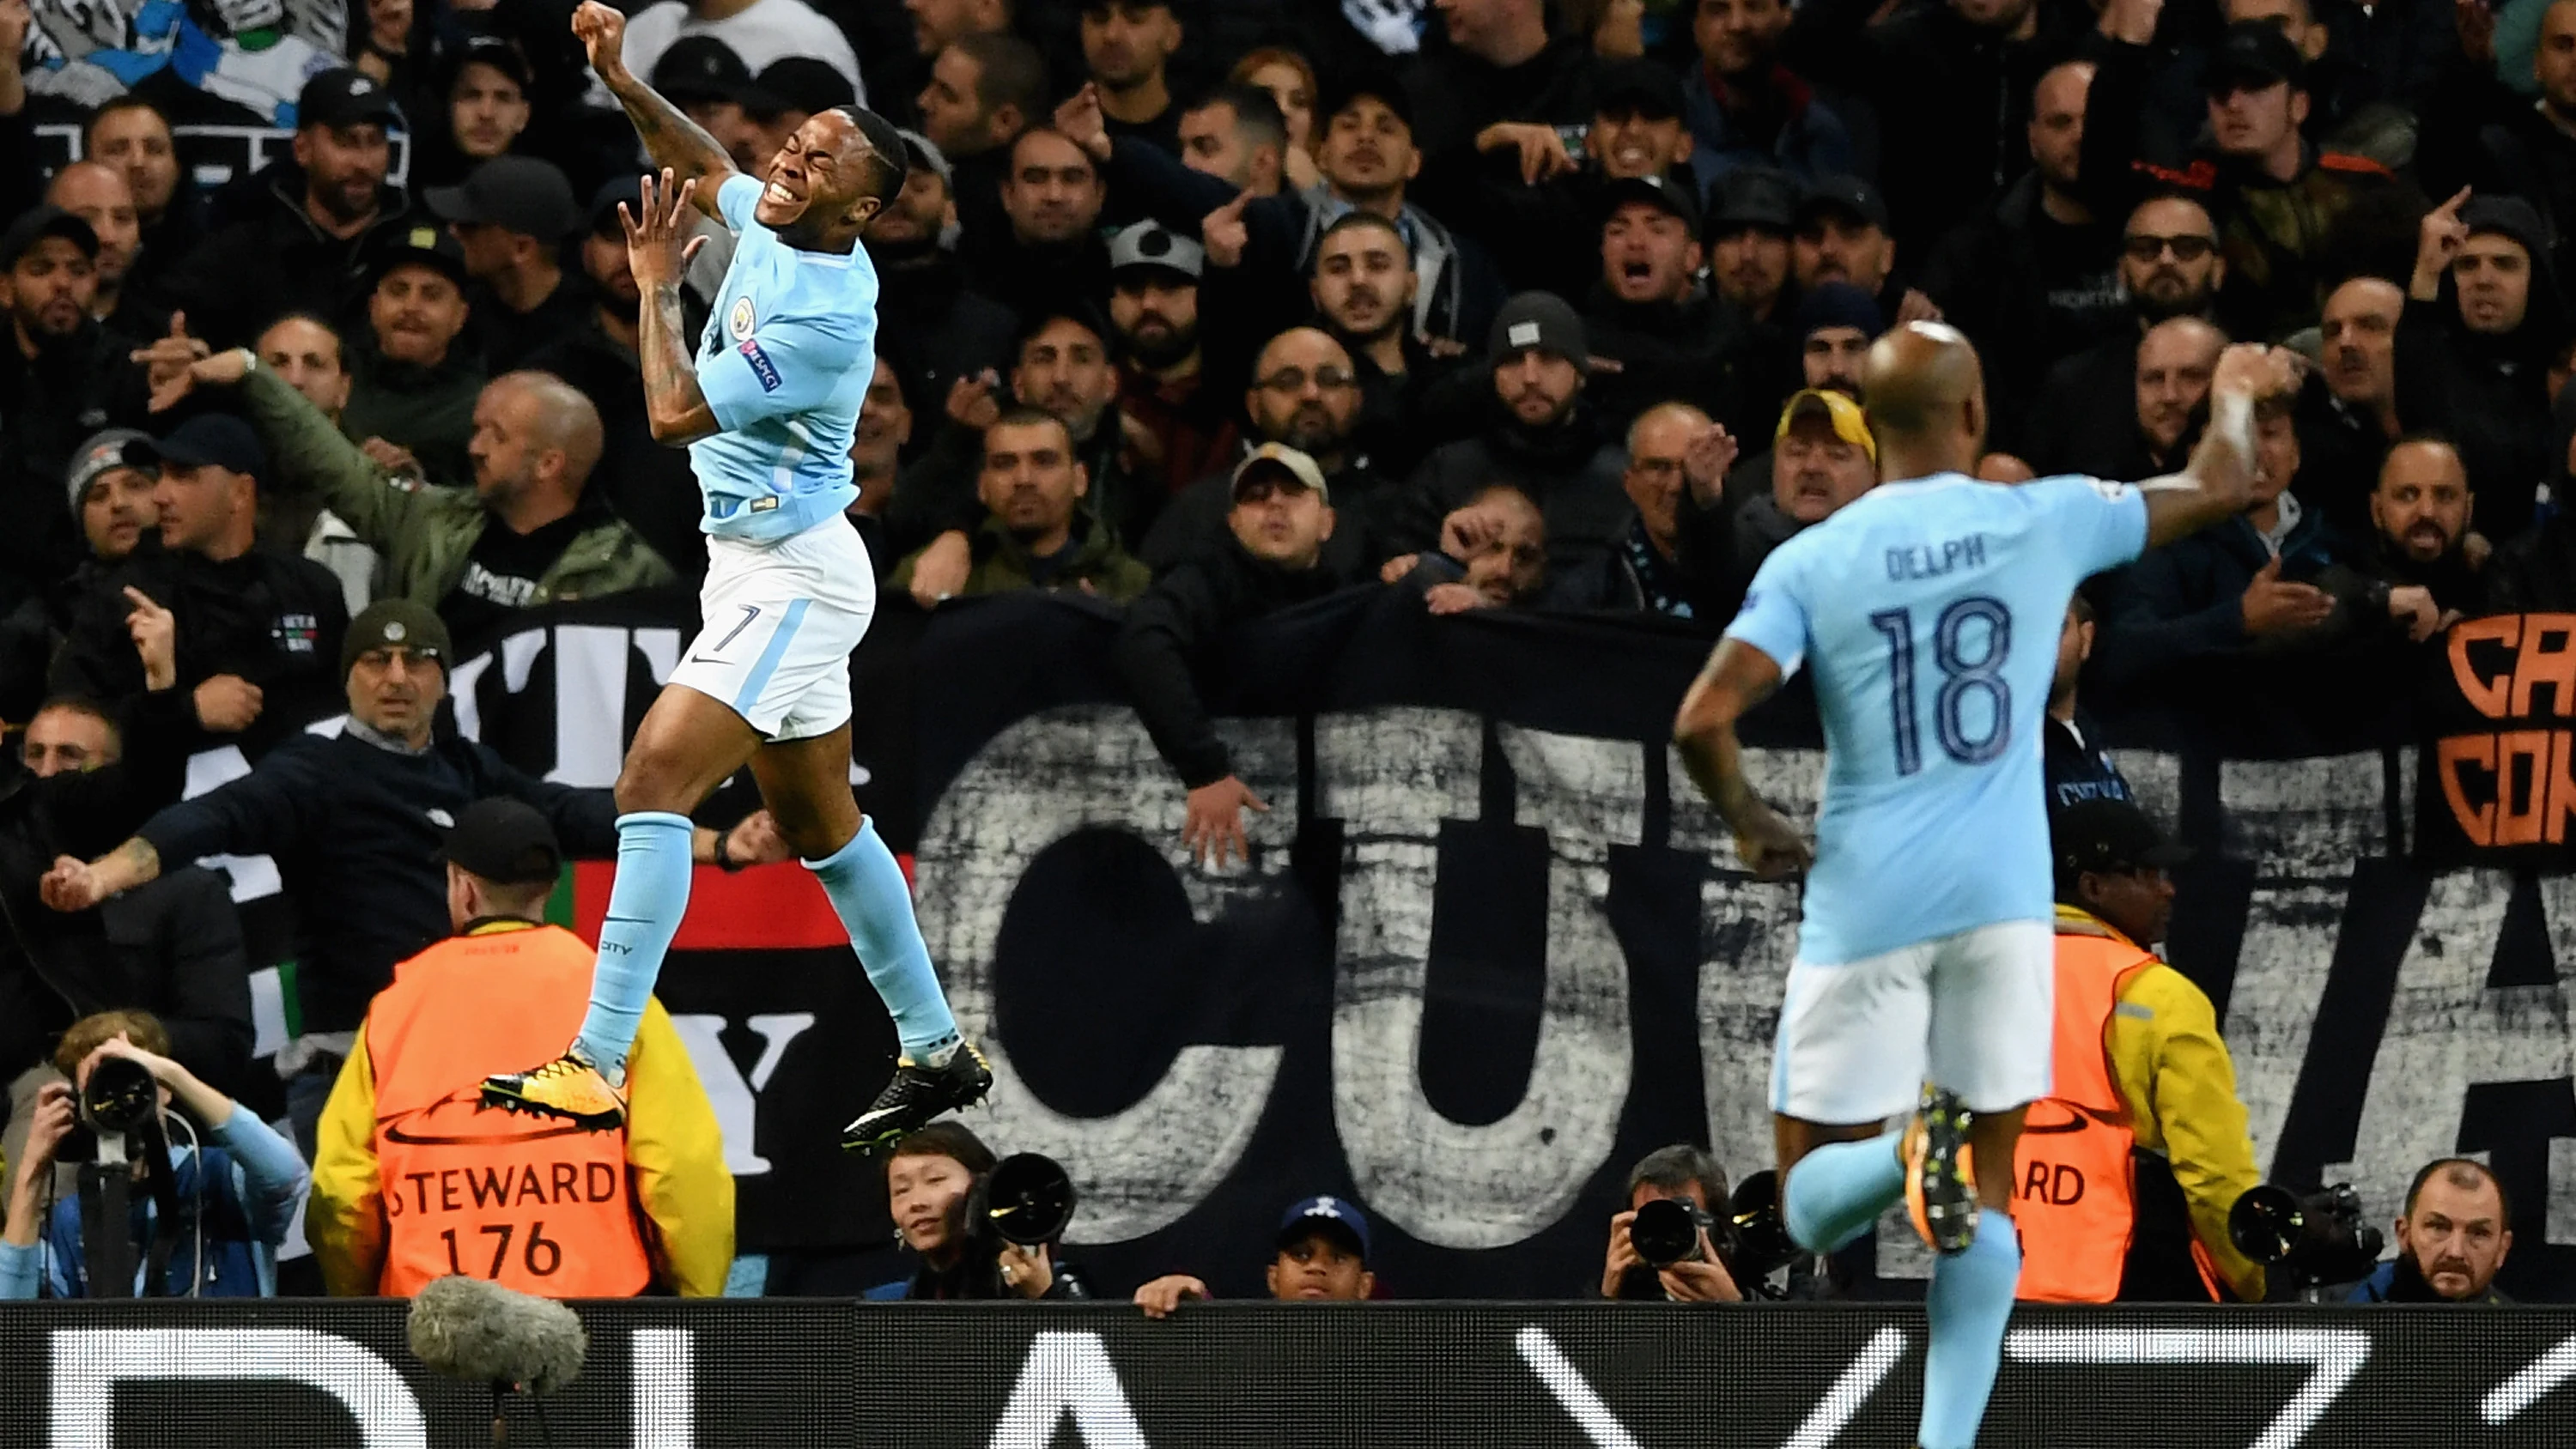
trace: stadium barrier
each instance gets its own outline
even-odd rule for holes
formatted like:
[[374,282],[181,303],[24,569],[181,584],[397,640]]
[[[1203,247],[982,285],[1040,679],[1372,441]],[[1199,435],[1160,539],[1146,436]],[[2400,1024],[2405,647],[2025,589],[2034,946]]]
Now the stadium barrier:
[[[526,1400],[509,1405],[512,1442],[669,1449],[901,1444],[911,1449],[1265,1449],[1388,1449],[1675,1449],[1711,1445],[1873,1449],[1911,1444],[1925,1334],[1919,1311],[1859,1307],[1385,1303],[1352,1305],[1207,1304],[1157,1323],[1124,1306],[862,1304],[821,1301],[581,1304],[590,1353],[579,1380],[543,1403],[545,1441]],[[2576,1428],[2576,1314],[2539,1309],[2026,1310],[2015,1317],[1982,1443],[2007,1449],[2126,1449],[2138,1445],[2281,1449],[2305,1446],[2563,1447]],[[0,1316],[0,1445],[141,1449],[257,1444],[267,1449],[418,1449],[489,1444],[490,1391],[430,1377],[405,1348],[403,1304],[283,1301],[15,1307]]]

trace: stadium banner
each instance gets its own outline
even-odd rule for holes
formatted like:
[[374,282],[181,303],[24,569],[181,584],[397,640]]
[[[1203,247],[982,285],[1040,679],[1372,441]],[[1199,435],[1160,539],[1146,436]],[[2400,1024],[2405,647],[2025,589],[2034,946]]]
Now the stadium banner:
[[[579,1378],[536,1408],[516,1396],[503,1405],[511,1443],[666,1449],[893,1443],[929,1449],[1473,1446],[1519,1449],[1651,1449],[1711,1443],[1885,1449],[1913,1443],[1925,1332],[1920,1312],[1900,1307],[1385,1303],[1338,1305],[1206,1304],[1157,1323],[1124,1306],[861,1304],[818,1301],[581,1304],[589,1351]],[[1982,1443],[2072,1449],[2158,1444],[2217,1446],[2441,1445],[2451,1449],[2563,1446],[2576,1413],[2576,1314],[2539,1309],[2029,1309],[2014,1316]],[[0,1447],[159,1449],[256,1442],[268,1449],[409,1449],[494,1442],[492,1390],[432,1377],[406,1348],[403,1304],[284,1302],[26,1305],[0,1316]]]
[[[1659,1144],[1701,1141],[1734,1178],[1769,1163],[1769,1050],[1799,907],[1796,887],[1750,880],[1667,744],[1670,717],[1707,644],[1652,622],[1489,613],[1435,620],[1393,591],[1363,590],[1262,621],[1201,664],[1239,775],[1271,808],[1246,817],[1251,857],[1219,871],[1188,863],[1179,843],[1186,794],[1154,751],[1107,659],[1115,615],[1090,601],[1026,597],[950,603],[928,617],[891,598],[855,662],[859,795],[915,875],[921,922],[966,1026],[993,1050],[1002,1085],[970,1123],[1000,1151],[1043,1151],[1065,1162],[1086,1198],[1073,1237],[1104,1286],[1187,1270],[1228,1296],[1257,1295],[1277,1214],[1311,1192],[1349,1196],[1377,1221],[1379,1271],[1401,1296],[1551,1297],[1594,1283],[1629,1165]],[[2517,1239],[2500,1286],[2524,1299],[2576,1298],[2576,1044],[2558,961],[2576,962],[2576,880],[2487,864],[2432,874],[2411,858],[2421,771],[2410,747],[2304,759],[2221,759],[2186,748],[2119,755],[2140,799],[2199,852],[2181,871],[2170,956],[2219,1006],[2262,1165],[2291,1186],[2352,1181],[2373,1219],[2391,1219],[2416,1166],[2455,1150],[2489,1159],[2515,1198]],[[729,876],[704,868],[663,987],[726,1126],[746,1251],[861,1250],[889,1242],[880,1175],[833,1143],[889,1067],[893,1036],[811,877],[791,863]],[[542,610],[454,671],[455,722],[532,772],[602,787],[694,622],[676,593]],[[1748,724],[1748,763],[1767,796],[1806,819],[1820,780],[1810,708],[1793,688]],[[1866,1292],[1918,1293],[1929,1262],[1892,1223],[1849,1264]],[[605,901],[606,864],[576,873],[572,916],[586,930]],[[721,822],[751,806],[738,784],[702,817]]]

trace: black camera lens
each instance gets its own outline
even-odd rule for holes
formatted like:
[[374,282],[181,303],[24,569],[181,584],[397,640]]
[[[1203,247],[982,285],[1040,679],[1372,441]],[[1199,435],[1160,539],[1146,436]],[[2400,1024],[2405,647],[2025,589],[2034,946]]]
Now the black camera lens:
[[1701,1220],[1689,1203],[1674,1199],[1654,1199],[1637,1208],[1629,1227],[1630,1242],[1641,1259],[1658,1269],[1696,1257]]
[[82,1121],[98,1133],[127,1134],[138,1131],[151,1121],[158,1107],[156,1085],[147,1067],[126,1057],[104,1057],[97,1062],[80,1094],[79,1104]]

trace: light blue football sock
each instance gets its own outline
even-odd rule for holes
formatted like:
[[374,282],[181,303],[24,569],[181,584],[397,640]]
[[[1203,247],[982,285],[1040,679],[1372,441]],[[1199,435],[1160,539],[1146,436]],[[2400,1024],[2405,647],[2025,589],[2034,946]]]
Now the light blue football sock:
[[1959,1254],[1937,1258],[1927,1299],[1930,1327],[1918,1443],[1921,1449],[1972,1449],[1998,1371],[2002,1341],[2014,1301],[2022,1262],[2016,1226],[2010,1216],[1990,1208],[1981,1213],[1975,1240]]
[[1891,1132],[1870,1139],[1826,1144],[1803,1156],[1790,1170],[1782,1197],[1782,1217],[1793,1239],[1811,1252],[1831,1253],[1861,1236],[1904,1193],[1904,1167],[1896,1150],[1901,1133]]
[[909,886],[896,859],[870,821],[866,819],[853,839],[828,859],[802,862],[817,876],[851,937],[852,945],[871,982],[893,1017],[905,1057],[927,1064],[941,1064],[959,1043],[959,1034],[914,915]]
[[625,1062],[670,944],[685,913],[691,882],[693,825],[688,816],[665,812],[636,812],[617,817],[619,848],[611,895],[603,923],[589,1006],[575,1043],[614,1082],[622,1082]]

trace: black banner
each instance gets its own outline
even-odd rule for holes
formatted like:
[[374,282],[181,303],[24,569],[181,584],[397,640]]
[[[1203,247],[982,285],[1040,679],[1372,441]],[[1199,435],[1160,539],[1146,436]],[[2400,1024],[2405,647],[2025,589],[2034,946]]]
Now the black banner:
[[[964,1023],[993,1049],[1003,1084],[972,1124],[1001,1150],[1042,1150],[1066,1162],[1086,1197],[1073,1235],[1097,1282],[1117,1292],[1166,1271],[1196,1272],[1228,1297],[1257,1295],[1269,1232],[1285,1204],[1316,1191],[1351,1197],[1378,1222],[1379,1273],[1400,1296],[1556,1297],[1593,1283],[1627,1166],[1659,1144],[1699,1140],[1737,1177],[1767,1164],[1769,1048],[1798,908],[1793,888],[1749,880],[1668,748],[1669,719],[1706,643],[1650,624],[1495,614],[1435,620],[1401,597],[1364,590],[1265,621],[1226,650],[1210,686],[1243,779],[1265,799],[1248,864],[1213,872],[1187,862],[1178,841],[1185,802],[1104,664],[1114,618],[1081,602],[1008,598],[883,618],[858,664],[864,802],[915,865],[919,916]],[[2372,1218],[2390,1219],[2416,1166],[2454,1150],[2487,1155],[2515,1198],[2517,1239],[2500,1286],[2522,1298],[2576,1298],[2576,1059],[2558,961],[2576,962],[2576,880],[2475,868],[2434,875],[2411,858],[2416,757],[2399,749],[2301,760],[2231,760],[2188,748],[2121,756],[2145,803],[2202,852],[2183,872],[2170,954],[2218,1003],[2262,1163],[2283,1182],[2354,1181]],[[727,1078],[764,1166],[744,1177],[747,1248],[882,1244],[873,1178],[831,1149],[833,1132],[883,1072],[888,1038],[845,950],[681,953],[663,981],[673,1011],[710,1017],[701,1075]],[[616,602],[564,612],[459,668],[460,718],[528,767],[603,785],[686,624],[641,622]],[[1787,696],[1747,757],[1761,789],[1795,815],[1811,815],[1822,765]],[[1876,1279],[1906,1294],[1929,1268],[1908,1232],[1878,1234]],[[690,932],[761,926],[693,913]]]
[[[927,1449],[1476,1446],[1516,1449],[1663,1449],[1710,1444],[1869,1449],[1913,1443],[1925,1332],[1919,1312],[1858,1307],[1508,1304],[1201,1305],[1158,1323],[1122,1307],[812,1303],[580,1304],[590,1343],[584,1372],[536,1415],[524,1398],[507,1407],[512,1442],[653,1449],[899,1444]],[[2439,1309],[2022,1311],[2013,1320],[1982,1443],[2070,1449],[2143,1445],[2390,1446],[2556,1449],[2576,1426],[2576,1313]],[[431,1377],[406,1351],[401,1304],[30,1305],[0,1316],[0,1447],[159,1449],[254,1443],[273,1449],[418,1449],[491,1443],[491,1391]]]

